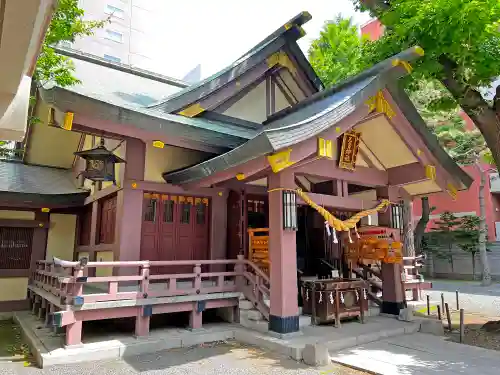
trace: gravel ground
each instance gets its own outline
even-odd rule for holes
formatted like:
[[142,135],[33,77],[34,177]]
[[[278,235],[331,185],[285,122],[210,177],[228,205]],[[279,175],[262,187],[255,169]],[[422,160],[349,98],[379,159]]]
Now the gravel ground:
[[208,344],[201,346],[166,351],[111,361],[98,361],[67,366],[56,366],[41,370],[31,366],[25,367],[24,362],[10,363],[0,363],[0,375],[118,375],[138,374],[145,375],[157,375],[161,374],[178,375],[218,375],[222,374],[255,375],[296,375],[367,375],[367,373],[334,364],[320,368],[309,367],[285,357],[233,342],[228,343]]
[[479,282],[458,281],[432,280],[433,285],[432,289],[424,292],[424,294],[429,294],[432,302],[439,302],[443,292],[445,300],[452,309],[456,309],[456,300],[455,291],[459,290],[459,300],[460,308],[462,308],[468,313],[477,313],[491,317],[500,317],[500,284],[496,284],[486,287],[482,287]]

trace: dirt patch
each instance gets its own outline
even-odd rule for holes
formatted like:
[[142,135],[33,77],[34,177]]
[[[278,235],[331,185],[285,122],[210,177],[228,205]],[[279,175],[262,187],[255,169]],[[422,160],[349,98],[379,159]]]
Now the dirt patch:
[[[464,315],[464,335],[462,343],[468,345],[480,347],[487,349],[500,351],[500,320],[493,319],[489,317],[478,314],[473,314],[469,313]],[[446,329],[445,329],[445,335],[452,341],[456,342],[460,342],[460,319],[458,311],[451,314],[452,326],[452,331],[450,332]],[[444,320],[445,327],[447,329],[448,324]]]
[[31,366],[32,360],[28,345],[23,342],[20,327],[15,324],[12,320],[0,320],[0,363],[11,362],[22,362],[24,366]]

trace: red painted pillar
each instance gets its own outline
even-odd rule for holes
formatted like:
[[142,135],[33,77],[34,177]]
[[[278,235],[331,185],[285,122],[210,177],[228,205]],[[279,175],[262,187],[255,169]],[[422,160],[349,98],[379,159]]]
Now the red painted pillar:
[[[402,265],[398,264],[391,264],[383,263],[381,268],[383,281],[382,288],[382,303],[381,312],[388,314],[399,315],[399,311],[405,307],[404,289],[402,282]],[[400,200],[399,193],[399,188],[390,186],[389,187],[379,188],[377,190],[377,197],[380,199],[388,199],[392,202],[396,202]],[[379,226],[390,227],[393,221],[391,207],[387,211],[379,213]],[[402,240],[398,235],[396,240]]]
[[[117,195],[116,227],[115,232],[115,248],[114,259],[117,261],[135,261],[140,259],[142,218],[143,214],[143,191],[138,188],[140,181],[144,180],[145,160],[145,154],[146,150],[145,145],[141,140],[129,138],[126,142],[125,164],[122,188]],[[131,268],[122,268],[118,270],[114,270],[115,274],[126,275],[132,274],[137,275],[137,269]]]
[[[296,245],[296,232],[292,230],[283,230],[283,191],[275,191],[269,193],[269,234],[270,280],[270,310],[269,329],[277,333],[284,334],[299,331],[298,301],[297,278]],[[282,188],[295,188],[294,173],[286,170],[276,174],[272,173],[268,176],[268,185],[269,189]]]
[[68,346],[81,345],[82,343],[81,338],[82,340],[82,323],[84,323],[80,320],[77,320],[77,321],[67,326],[66,329],[65,345]]

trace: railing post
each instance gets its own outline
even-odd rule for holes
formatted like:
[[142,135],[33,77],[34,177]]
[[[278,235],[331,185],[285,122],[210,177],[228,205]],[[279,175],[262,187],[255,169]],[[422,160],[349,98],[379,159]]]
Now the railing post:
[[244,261],[244,256],[242,255],[237,255],[237,259],[238,261],[235,265],[234,270],[237,274],[235,278],[235,282],[237,291],[241,292],[243,291],[243,287],[245,284],[244,277],[243,275],[245,270]]
[[[190,329],[200,329],[202,326],[202,312],[204,309],[204,301],[200,301],[193,303],[193,309],[190,315]],[[197,263],[193,269],[193,273],[195,274],[194,284],[194,288],[196,292],[196,294],[200,294],[202,285],[201,272],[201,265]]]
[[[152,315],[152,305],[144,305],[143,307],[138,309],[136,320],[135,329],[135,337],[141,337],[148,336],[150,327],[150,318]],[[148,298],[149,282],[150,268],[150,264],[148,263],[142,266],[140,271],[142,277],[140,285],[140,290],[143,298]]]
[[256,300],[260,302],[260,297],[259,299],[260,292],[259,288],[260,282],[260,276],[257,274],[255,274],[255,279],[253,287],[253,293]]
[[[65,342],[66,346],[72,346],[81,344],[82,331],[82,320],[78,320],[73,323],[66,326],[66,335]],[[83,283],[75,281],[70,285],[70,298],[72,299],[70,303],[74,305],[83,305],[84,302],[83,297]],[[83,277],[84,273],[84,269],[80,266],[76,266],[73,272],[73,275],[75,279]],[[67,304],[70,301],[66,301]]]
[[193,269],[193,273],[195,274],[194,284],[193,286],[197,295],[201,293],[202,284],[201,271],[201,266],[200,264],[196,264]]

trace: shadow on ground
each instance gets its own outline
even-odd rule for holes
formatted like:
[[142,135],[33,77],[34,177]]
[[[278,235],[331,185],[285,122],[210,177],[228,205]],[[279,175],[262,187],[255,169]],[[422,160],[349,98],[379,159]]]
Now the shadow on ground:
[[265,352],[257,348],[242,345],[234,341],[228,341],[226,342],[219,342],[202,344],[188,348],[178,348],[151,354],[146,354],[134,357],[125,357],[123,360],[137,371],[142,372],[154,370],[166,370],[172,367],[178,367],[186,364],[205,367],[218,366],[220,361],[217,359],[231,352],[235,367],[244,366],[258,366],[263,364],[270,365],[282,368],[295,370],[308,368],[308,366],[284,357],[278,357]]

